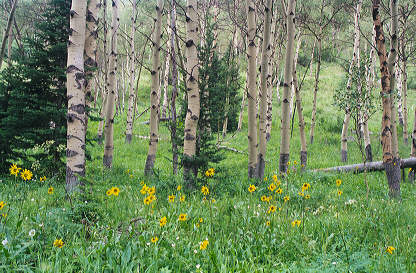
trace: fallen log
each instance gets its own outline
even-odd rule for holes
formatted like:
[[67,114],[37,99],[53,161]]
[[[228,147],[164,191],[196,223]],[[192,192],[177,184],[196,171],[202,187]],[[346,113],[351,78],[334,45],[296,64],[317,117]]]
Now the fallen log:
[[[365,169],[363,163],[359,164],[348,165],[342,166],[338,166],[329,168],[317,169],[311,171],[313,172],[351,172],[360,173],[365,171],[369,172],[380,171],[384,171],[383,161],[378,161],[376,162],[369,162],[365,164]],[[415,168],[416,166],[416,157],[413,157],[405,159],[401,159],[400,166],[401,169],[410,168]]]

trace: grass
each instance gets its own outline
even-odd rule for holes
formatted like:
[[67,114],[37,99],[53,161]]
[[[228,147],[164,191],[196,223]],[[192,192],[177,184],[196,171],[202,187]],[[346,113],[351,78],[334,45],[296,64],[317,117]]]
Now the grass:
[[[0,244],[0,272],[348,272],[416,272],[416,221],[415,186],[408,183],[402,183],[402,202],[389,200],[385,173],[371,173],[367,175],[370,188],[369,201],[365,197],[366,189],[362,175],[300,172],[294,160],[299,161],[300,144],[296,117],[291,146],[291,171],[287,179],[281,180],[282,194],[271,193],[267,188],[276,174],[280,141],[279,132],[280,106],[275,102],[272,137],[268,145],[266,169],[268,181],[248,181],[246,177],[247,169],[247,155],[225,151],[226,160],[214,166],[216,172],[213,178],[205,178],[210,191],[204,202],[202,191],[190,192],[176,189],[182,182],[180,176],[171,176],[169,131],[162,125],[155,167],[156,175],[152,178],[144,178],[143,171],[149,141],[134,136],[131,146],[124,143],[125,115],[118,115],[115,122],[115,139],[114,166],[110,171],[102,168],[103,146],[91,146],[92,159],[87,163],[86,192],[66,198],[62,180],[50,177],[44,182],[38,181],[43,174],[34,172],[33,181],[24,182],[18,177],[4,176],[0,185],[0,200],[7,203],[0,211],[0,241],[7,239],[6,245]],[[324,63],[318,96],[318,113],[315,143],[308,147],[308,169],[340,165],[340,137],[343,115],[332,106],[333,93],[344,74],[338,66]],[[247,152],[247,115],[242,130],[234,136],[230,133],[222,144]],[[378,111],[370,121],[374,159],[381,160],[381,149],[378,139],[381,115]],[[313,78],[307,77],[303,89],[305,121],[309,127],[312,107]],[[150,76],[144,73],[139,92],[142,109],[147,105],[150,81]],[[147,196],[140,193],[144,183],[156,189],[156,201],[146,206],[143,201]],[[140,123],[148,119],[147,114],[135,122],[134,135],[148,135],[148,126]],[[349,142],[349,163],[360,162],[361,157],[355,144]],[[301,187],[304,182],[310,183],[310,200],[300,196]],[[118,196],[106,196],[106,190],[116,186],[121,190]],[[401,142],[400,150],[403,157],[408,155],[410,149]],[[409,92],[409,106],[416,104],[415,92]],[[89,131],[95,135],[98,123],[89,122]],[[55,239],[62,239],[65,245],[61,248],[52,246]],[[199,244],[208,239],[208,247],[202,251]],[[181,213],[187,214],[187,221],[177,221]],[[159,221],[163,217],[167,217],[167,224],[161,228]],[[258,187],[252,194],[248,190],[250,183]],[[262,195],[273,198],[268,202],[261,202]],[[388,245],[395,248],[392,255],[386,252]],[[168,203],[168,195],[175,195],[175,202]],[[270,205],[276,206],[277,212],[268,213]],[[295,220],[300,220],[300,226],[290,224]],[[336,179],[342,179],[342,184],[337,188]],[[33,229],[36,235],[29,237],[29,231]],[[287,203],[283,199],[285,195],[291,196]],[[50,187],[54,188],[53,194],[47,194]],[[183,194],[185,202],[178,200]],[[151,242],[157,236],[158,242]]]

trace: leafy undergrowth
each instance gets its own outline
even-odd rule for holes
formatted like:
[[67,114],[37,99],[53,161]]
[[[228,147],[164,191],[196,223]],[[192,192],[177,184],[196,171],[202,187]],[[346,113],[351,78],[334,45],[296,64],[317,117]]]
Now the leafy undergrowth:
[[[5,177],[0,185],[0,199],[3,203],[0,230],[0,271],[5,272],[349,272],[412,272],[416,270],[416,224],[414,196],[416,192],[412,185],[402,184],[402,202],[391,201],[387,199],[384,174],[368,174],[370,188],[368,202],[363,176],[346,174],[342,176],[301,172],[293,162],[288,177],[283,179],[271,173],[264,181],[257,183],[229,176],[223,177],[219,169],[194,191],[188,192],[181,184],[170,177],[161,177],[146,181],[132,170],[117,168],[104,172],[96,170],[86,180],[85,191],[66,198],[65,191],[61,184],[53,179],[39,182],[40,174],[35,174],[31,181],[24,181],[18,176]],[[62,248],[57,240],[63,240]]]

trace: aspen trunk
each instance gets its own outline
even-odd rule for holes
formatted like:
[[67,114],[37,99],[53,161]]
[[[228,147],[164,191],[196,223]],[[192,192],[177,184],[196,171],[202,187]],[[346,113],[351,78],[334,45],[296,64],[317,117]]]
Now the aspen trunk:
[[296,108],[297,110],[299,123],[300,137],[301,144],[300,155],[301,168],[306,170],[307,162],[307,148],[305,132],[305,123],[302,111],[303,111],[300,91],[298,85],[296,67],[295,63],[293,66],[293,83],[295,91],[296,99]]
[[192,176],[193,165],[193,161],[196,154],[196,142],[197,138],[196,134],[200,111],[200,97],[198,84],[199,74],[199,64],[197,48],[199,39],[198,34],[198,23],[197,4],[197,0],[187,0],[186,15],[187,15],[186,22],[186,48],[185,52],[186,56],[186,70],[187,74],[186,79],[188,106],[185,122],[184,139],[184,170],[183,174],[185,183],[187,188],[192,188],[196,186],[194,179]]
[[86,15],[87,1],[73,0],[71,8],[70,27],[71,31],[69,36],[67,70],[67,93],[68,101],[67,124],[66,174],[66,188],[70,193],[82,184],[77,176],[85,176],[85,95],[84,91],[85,85],[84,60],[83,56],[84,52],[86,21]]
[[[317,39],[318,45],[317,68],[316,66],[315,79],[314,89],[313,100],[313,105],[311,122],[310,133],[310,144],[313,144],[314,139],[314,135],[315,125],[316,120],[317,94],[319,86],[319,80],[321,61],[321,59],[322,43],[320,35]],[[322,29],[321,28],[320,33],[322,33]]]
[[172,70],[172,83],[171,106],[171,116],[172,120],[171,125],[171,131],[172,155],[173,175],[177,175],[178,163],[178,150],[176,142],[176,103],[178,74],[177,69],[176,57],[175,46],[176,24],[176,0],[172,0],[171,6],[170,19],[171,20],[170,25],[171,30],[169,40],[170,38],[170,47]]
[[[397,0],[390,0],[391,20],[391,32],[390,53],[388,56],[388,66],[390,74],[390,88],[394,91],[390,93],[391,113],[391,118],[392,140],[392,149],[393,157],[395,161],[399,158],[398,144],[397,131],[397,117],[396,94],[395,90],[396,84],[396,70],[395,72],[397,58],[398,44],[398,13]],[[400,171],[398,168],[398,172],[400,175]]]
[[1,46],[0,51],[0,69],[1,69],[3,58],[6,46],[7,40],[8,42],[8,37],[10,33],[10,31],[14,17],[15,11],[17,6],[18,0],[14,0],[10,13],[7,23],[4,33],[4,35]]
[[113,138],[114,128],[114,115],[115,101],[117,94],[117,82],[116,78],[117,70],[117,39],[119,27],[118,6],[118,0],[112,0],[112,18],[111,31],[112,29],[111,38],[111,51],[109,61],[108,91],[106,109],[106,117],[104,133],[105,135],[104,153],[103,160],[103,165],[108,168],[112,167],[113,154],[114,146]]
[[103,52],[104,74],[104,84],[102,100],[102,105],[100,115],[100,119],[101,119],[98,126],[97,136],[97,140],[99,144],[102,144],[103,136],[103,131],[104,127],[107,101],[108,93],[108,68],[107,45],[108,30],[107,25],[107,0],[103,0],[103,37]]
[[[92,92],[93,86],[93,78],[98,66],[97,61],[97,41],[98,35],[97,31],[98,27],[98,14],[100,5],[98,0],[89,0],[88,2],[86,20],[85,48],[84,61],[85,77],[86,75],[85,102],[87,108],[91,108],[94,97]],[[85,131],[87,131],[88,117],[88,111],[85,117]]]
[[312,77],[313,73],[313,66],[314,52],[316,48],[316,42],[317,42],[316,38],[314,38],[314,42],[313,43],[311,57],[310,66],[309,70],[310,68],[310,77]]
[[242,123],[243,119],[243,115],[246,102],[246,97],[248,93],[247,80],[246,81],[246,87],[243,93],[243,95],[241,103],[239,118],[237,130],[240,131],[241,131]]
[[376,32],[376,43],[380,64],[381,80],[382,88],[381,93],[383,109],[381,141],[383,154],[383,164],[385,169],[389,187],[389,196],[392,198],[400,198],[400,169],[395,167],[394,165],[400,166],[395,161],[392,149],[391,113],[390,94],[391,96],[390,79],[391,75],[388,69],[385,44],[385,38],[379,12],[380,0],[373,0],[373,10],[372,10],[374,25]]
[[[292,71],[297,69],[297,62],[299,54],[300,47],[302,43],[302,34],[303,33],[299,32],[296,44],[296,48],[293,60],[293,64]],[[295,98],[295,87],[293,83],[292,86],[290,96],[290,115],[288,116],[292,117],[294,104],[293,102]]]
[[[407,60],[404,56],[403,59],[401,63],[402,65],[402,95],[403,115],[403,138],[405,145],[408,145],[408,119],[407,98]],[[402,41],[401,46],[402,50],[402,54],[405,55],[405,51],[406,49],[404,41]]]
[[403,120],[403,113],[402,94],[403,90],[402,83],[402,73],[400,65],[400,60],[399,57],[396,61],[395,69],[396,73],[396,77],[397,95],[397,108],[399,121],[399,125],[402,126],[404,125]]
[[[165,63],[165,68],[163,81],[164,85],[163,88],[164,92],[162,108],[162,112],[161,116],[162,118],[166,118],[167,109],[168,105],[168,86],[170,67],[169,69],[170,63],[170,45],[168,42],[167,47],[167,53]],[[172,36],[171,35],[170,32],[171,32],[170,28],[168,26],[168,37]],[[170,16],[168,16],[168,20],[170,21]]]
[[152,84],[150,92],[150,102],[151,106],[150,119],[150,135],[149,148],[147,157],[145,165],[145,174],[148,175],[152,174],[156,157],[157,148],[158,140],[158,135],[160,100],[159,88],[160,88],[159,74],[160,72],[160,49],[161,31],[161,27],[163,4],[163,0],[158,0],[156,7],[156,14],[155,29],[153,39],[153,46],[152,69],[151,73],[152,77]]
[[[411,151],[411,157],[416,158],[416,109],[415,107],[414,119],[413,132],[411,138],[412,136]],[[415,170],[416,168],[412,168],[412,169],[409,173],[408,177],[409,181],[413,183],[415,179],[416,170]]]
[[132,140],[133,126],[133,119],[135,103],[135,91],[134,87],[135,83],[135,43],[136,21],[136,9],[137,11],[136,1],[134,0],[133,3],[133,9],[131,17],[132,30],[130,42],[131,46],[129,60],[130,58],[130,78],[128,106],[127,118],[126,129],[126,135],[125,142],[130,144]]
[[247,40],[248,50],[247,55],[248,61],[247,84],[248,113],[248,149],[249,153],[248,160],[248,178],[255,178],[256,163],[257,157],[257,121],[256,117],[257,113],[257,94],[256,77],[257,79],[256,70],[257,49],[256,46],[256,21],[255,17],[256,15],[255,10],[256,6],[254,0],[247,0],[247,25],[248,29],[247,34]]
[[[369,119],[367,110],[365,110],[363,118],[364,118],[363,127],[364,131],[364,135],[365,157],[366,161],[369,162],[373,161],[372,150],[371,146],[370,133],[368,126],[368,119]],[[366,68],[367,78],[366,80],[368,96],[371,96],[371,92],[374,86],[374,79],[375,81],[374,75],[375,77],[374,73],[375,59],[374,61],[375,52],[374,47],[371,46],[369,57],[370,65],[367,70]],[[375,45],[375,31],[373,28],[372,36],[372,40]]]
[[289,0],[287,10],[287,39],[286,54],[285,69],[282,106],[281,139],[280,152],[279,165],[279,169],[280,173],[285,174],[287,171],[290,149],[290,106],[291,86],[293,83],[292,77],[293,69],[294,47],[295,22],[295,18],[296,0]]
[[270,32],[272,13],[272,0],[267,0],[264,11],[264,25],[261,62],[261,66],[260,71],[261,71],[260,80],[261,85],[259,94],[260,98],[259,126],[259,152],[257,157],[256,174],[257,178],[263,179],[264,175],[265,165],[266,148],[267,144],[266,136],[267,130],[267,116],[268,88],[267,83],[269,79],[269,67],[270,51],[271,47],[270,42]]
[[[360,16],[362,1],[359,1],[356,8],[354,19],[354,39],[353,54],[348,73],[347,90],[351,89],[352,74],[352,70],[355,65],[359,67],[360,59],[360,31],[359,27],[360,21]],[[347,162],[348,158],[348,142],[347,142],[349,122],[350,122],[351,115],[349,107],[345,109],[345,113],[342,130],[341,137],[341,162]]]
[[12,65],[11,54],[12,49],[13,35],[13,27],[11,27],[9,32],[8,39],[8,48],[7,53],[8,65],[10,66]]

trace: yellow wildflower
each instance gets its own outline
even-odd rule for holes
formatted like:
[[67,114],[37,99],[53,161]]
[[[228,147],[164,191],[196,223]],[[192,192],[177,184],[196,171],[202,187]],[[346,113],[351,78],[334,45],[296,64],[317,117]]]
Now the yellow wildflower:
[[304,197],[304,193],[303,192],[299,192],[298,194],[303,197]]
[[4,201],[1,201],[0,204],[0,210],[3,209],[6,204]]
[[302,192],[306,190],[309,190],[310,188],[310,184],[308,183],[303,183],[302,188]]
[[293,163],[295,165],[297,165],[297,161],[295,159]]
[[264,195],[262,196],[261,197],[261,201],[266,202],[267,201],[267,197]]
[[249,192],[251,193],[255,191],[256,189],[257,188],[253,185],[251,183],[248,189]]
[[21,169],[22,168],[17,167],[17,165],[16,164],[12,164],[10,168],[9,167],[10,175],[15,175],[17,177],[18,174]]
[[147,193],[148,189],[147,185],[145,183],[142,187],[142,189],[140,191],[141,194],[144,195]]
[[181,213],[179,216],[178,220],[181,221],[186,221],[187,219],[187,214]]
[[296,220],[292,221],[291,225],[292,223],[292,227],[296,227],[295,226],[299,227],[301,223],[301,220]]
[[150,195],[154,195],[155,193],[155,186],[151,187],[147,187],[147,193]]
[[264,177],[264,181],[267,181],[269,179],[266,177]]
[[386,252],[387,252],[392,255],[395,249],[393,246],[388,246],[386,250]]
[[121,190],[117,187],[112,187],[111,191],[112,189],[112,194],[116,196],[118,196],[120,191]]
[[165,216],[161,218],[159,222],[160,227],[161,227],[165,226],[167,222],[167,218]]
[[278,181],[278,177],[275,173],[272,177],[274,182],[277,182]]
[[212,203],[215,203],[216,201],[213,197],[211,200]]
[[41,177],[39,178],[40,182],[46,181],[46,176]]
[[274,213],[276,211],[277,207],[273,205],[272,204],[269,208],[267,213]]
[[203,223],[203,218],[199,218],[199,222],[202,223]]
[[158,237],[156,236],[154,237],[152,237],[151,242],[156,244],[158,240]]
[[205,240],[201,242],[200,245],[200,250],[205,250],[207,247],[209,243],[209,241],[207,240]]
[[180,191],[181,189],[181,185],[178,185],[177,187],[177,191]]
[[111,189],[110,189],[106,191],[106,195],[109,196],[111,196],[113,193]]
[[338,190],[337,193],[338,196],[341,196],[343,192],[340,190]]
[[336,186],[338,187],[342,184],[342,180],[338,179],[336,181]]
[[290,196],[286,195],[284,198],[284,202],[286,202],[290,200]]
[[269,191],[273,191],[272,192],[276,189],[276,185],[273,183],[271,183],[268,187]]
[[57,239],[53,242],[53,246],[60,248],[62,248],[63,244],[64,246],[64,241],[63,243],[62,239]]
[[173,203],[175,199],[175,195],[169,195],[168,199],[170,203]]
[[266,224],[268,226],[270,226],[270,221],[267,221]]
[[33,174],[30,170],[24,169],[21,173],[21,178],[26,181],[31,180],[31,179],[33,175]]
[[143,201],[145,205],[149,205],[151,202],[150,196],[148,196],[145,198],[144,199]]
[[51,186],[50,188],[49,186],[48,193],[49,194],[51,194],[49,195],[53,194],[54,190],[55,189]]
[[310,195],[308,193],[306,196],[305,194],[305,199],[310,199]]
[[203,195],[208,195],[209,194],[209,190],[208,187],[204,186],[202,186],[201,193],[202,191]]
[[276,193],[281,194],[282,194],[283,191],[282,188],[279,187],[276,191]]
[[185,195],[181,195],[180,200],[180,202],[184,202],[185,200]]

